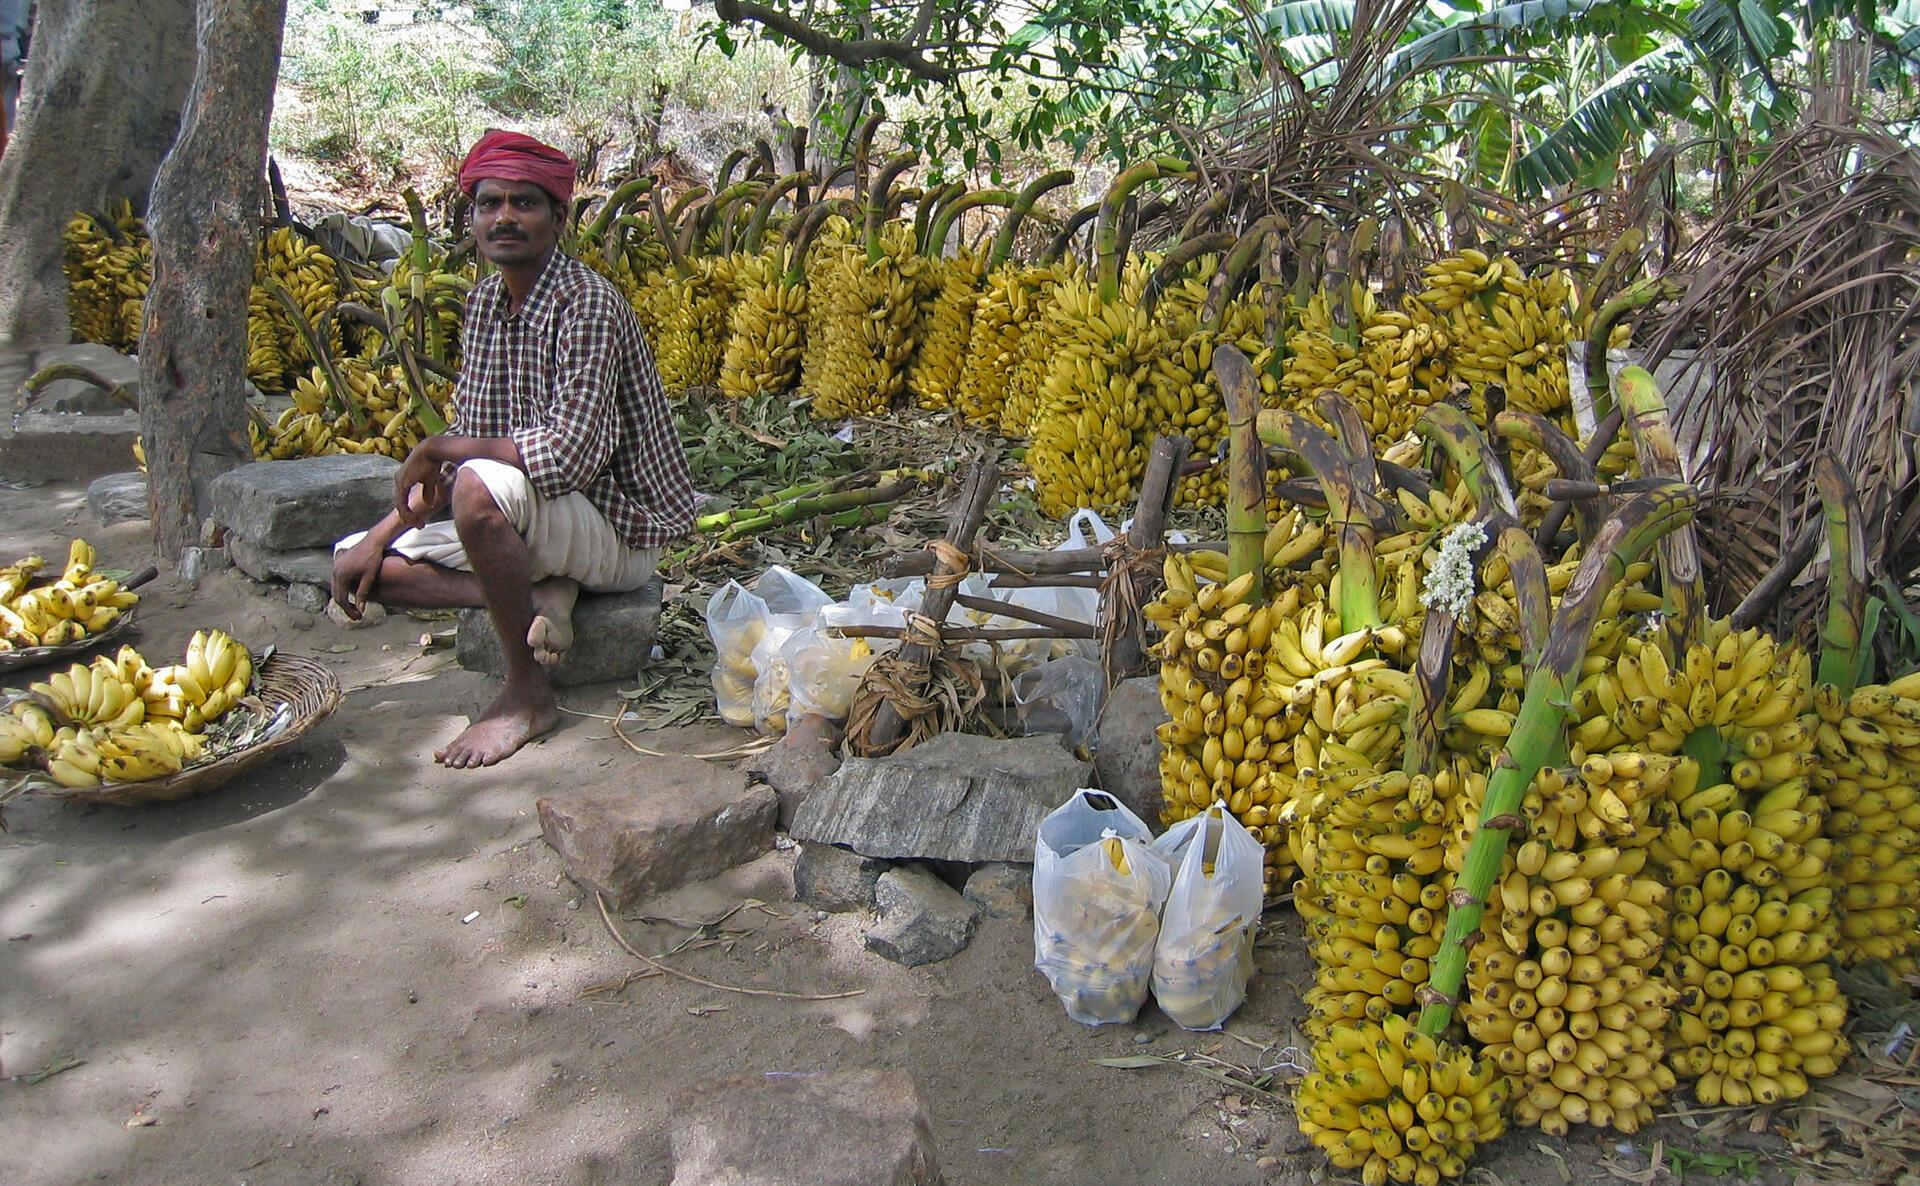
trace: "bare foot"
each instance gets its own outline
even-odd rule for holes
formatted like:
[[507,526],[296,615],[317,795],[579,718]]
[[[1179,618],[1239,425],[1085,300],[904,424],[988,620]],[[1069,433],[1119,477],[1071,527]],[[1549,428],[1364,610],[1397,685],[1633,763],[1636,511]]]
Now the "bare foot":
[[536,693],[509,688],[502,693],[475,721],[446,747],[435,754],[435,761],[450,768],[475,768],[495,764],[510,756],[527,743],[552,729],[558,722],[558,712],[550,689],[542,688]]
[[558,666],[572,645],[574,637],[571,616],[579,591],[578,583],[568,577],[552,577],[536,583],[531,590],[533,616],[526,640],[538,664],[550,670]]

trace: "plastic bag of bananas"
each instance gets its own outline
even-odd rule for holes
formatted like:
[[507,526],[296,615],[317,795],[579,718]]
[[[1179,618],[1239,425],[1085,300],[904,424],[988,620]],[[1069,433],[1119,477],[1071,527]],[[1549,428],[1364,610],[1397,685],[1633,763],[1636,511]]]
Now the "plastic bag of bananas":
[[905,626],[906,610],[881,601],[860,604],[850,597],[849,602],[823,607],[812,626],[795,632],[783,646],[781,656],[789,675],[790,714],[816,714],[835,720],[845,720],[861,680],[877,655],[871,643],[865,638],[845,638],[838,633],[840,627],[860,625]]
[[[794,631],[810,624],[819,610],[832,601],[824,591],[784,567],[775,564],[761,574],[751,590],[732,580],[710,599],[704,617],[717,653],[712,682],[720,715],[729,723],[738,727],[756,726],[755,692],[765,659],[778,653],[778,644]],[[763,695],[767,702],[766,716],[770,721],[776,712],[784,719],[784,679],[777,693],[782,703],[773,708],[774,690],[770,687]],[[769,651],[760,651],[771,629],[780,628],[780,638]]]
[[1161,912],[1173,875],[1163,856],[1154,850],[1146,823],[1117,800],[1095,790],[1083,789],[1046,817],[1038,828],[1033,879],[1036,968],[1045,975],[1071,1019],[1090,1025],[1132,1021],[1149,993]]
[[1228,811],[1225,803],[1217,800],[1211,808],[1174,826],[1154,844],[1175,869],[1155,951],[1152,981],[1153,994],[1164,1013],[1188,1030],[1216,1030],[1244,1002],[1253,969],[1253,943],[1263,905],[1264,846]]

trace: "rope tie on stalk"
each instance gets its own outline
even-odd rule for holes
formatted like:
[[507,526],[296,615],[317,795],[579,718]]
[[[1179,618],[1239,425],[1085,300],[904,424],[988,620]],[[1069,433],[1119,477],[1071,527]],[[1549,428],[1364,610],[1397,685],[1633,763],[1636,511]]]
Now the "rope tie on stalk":
[[1130,632],[1144,655],[1147,650],[1145,619],[1141,611],[1144,602],[1143,591],[1152,589],[1162,570],[1166,554],[1165,546],[1136,550],[1126,535],[1117,535],[1100,548],[1108,572],[1099,587],[1099,606],[1096,624],[1100,643],[1103,672],[1110,688],[1131,673],[1113,669],[1118,641]]
[[936,558],[936,569],[925,579],[928,590],[958,587],[971,571],[971,559],[967,553],[947,540],[938,539],[927,542],[926,549],[933,552]]
[[[986,711],[987,687],[978,662],[942,645],[937,622],[923,614],[909,614],[903,642],[931,646],[931,659],[925,664],[907,661],[898,649],[881,655],[869,667],[853,697],[848,718],[847,747],[857,756],[876,756],[903,751],[944,732],[974,732],[996,737],[1005,736]],[[871,725],[882,703],[890,704],[904,726],[898,739],[888,746],[870,744]]]

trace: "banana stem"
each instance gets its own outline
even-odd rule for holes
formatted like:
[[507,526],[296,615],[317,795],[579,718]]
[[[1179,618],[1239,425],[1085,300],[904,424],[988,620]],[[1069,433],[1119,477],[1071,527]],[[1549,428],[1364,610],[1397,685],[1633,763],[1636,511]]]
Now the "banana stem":
[[782,282],[784,287],[790,288],[805,281],[806,258],[812,242],[819,229],[832,214],[832,207],[824,202],[808,208],[786,244],[787,260]]
[[[1596,482],[1595,471],[1576,441],[1550,419],[1531,413],[1507,409],[1497,414],[1491,427],[1498,438],[1529,444],[1548,456],[1562,479],[1586,483]],[[1572,499],[1570,504],[1574,514],[1579,538],[1584,542],[1592,539],[1605,515],[1604,499],[1598,496]]]
[[1266,528],[1265,451],[1259,439],[1260,390],[1251,363],[1241,351],[1229,344],[1215,349],[1211,363],[1227,404],[1229,451],[1229,499],[1227,508],[1228,576],[1231,581],[1253,573],[1253,587],[1248,596],[1250,604],[1257,606],[1266,603],[1264,544]]
[[[1706,619],[1706,597],[1696,535],[1690,526],[1684,526],[1663,539],[1658,550],[1665,615],[1665,631],[1674,658],[1683,658],[1690,643],[1703,635]],[[1619,403],[1636,448],[1645,478],[1681,482],[1682,472],[1663,396],[1650,373],[1641,367],[1628,367],[1622,371],[1617,386]]]
[[802,171],[785,175],[769,186],[756,204],[745,235],[744,250],[750,254],[758,254],[761,250],[765,232],[772,210],[783,197],[812,182],[813,174]]
[[655,184],[655,179],[650,176],[643,176],[629,181],[618,187],[608,196],[592,222],[583,229],[581,236],[585,242],[596,243],[600,241],[624,207],[630,202]]
[[1518,524],[1508,523],[1495,535],[1495,550],[1506,562],[1513,585],[1522,646],[1522,663],[1530,671],[1541,661],[1550,631],[1552,608],[1544,561],[1532,538]]
[[752,150],[744,145],[730,151],[724,158],[717,172],[715,183],[716,187],[723,190],[730,184],[733,171],[752,154]]
[[974,192],[958,197],[944,205],[933,222],[924,253],[930,258],[940,258],[953,223],[960,215],[971,209],[989,206],[1006,208],[1013,204],[1016,196],[1006,188]]
[[1150,312],[1156,308],[1160,298],[1190,264],[1204,255],[1221,254],[1230,250],[1237,240],[1230,232],[1221,231],[1200,235],[1183,240],[1169,251],[1161,263],[1150,275],[1145,285],[1142,297],[1143,306]]
[[1375,564],[1375,531],[1370,509],[1377,501],[1370,491],[1360,490],[1349,457],[1326,431],[1297,412],[1285,409],[1261,411],[1256,420],[1261,441],[1282,446],[1298,454],[1317,476],[1327,500],[1330,523],[1336,526],[1340,561],[1338,610],[1342,632],[1381,625]]
[[1413,691],[1408,713],[1403,769],[1408,774],[1435,773],[1442,754],[1454,652],[1458,634],[1457,623],[1451,612],[1437,605],[1427,611],[1413,673]]
[[1031,182],[1020,191],[993,242],[987,264],[987,271],[997,269],[1010,257],[1018,229],[1045,193],[1072,183],[1075,174],[1070,170],[1061,169],[1049,172]]
[[1042,265],[1051,265],[1067,255],[1075,235],[1098,216],[1102,204],[1096,202],[1080,208],[1068,217],[1049,245],[1041,260]]
[[665,227],[669,225],[677,226],[684,213],[697,202],[709,196],[710,191],[705,186],[695,185],[679,195],[668,209],[668,216],[663,222],[663,234],[667,233]]
[[1540,769],[1563,754],[1571,701],[1591,633],[1600,616],[1607,592],[1650,545],[1691,517],[1698,495],[1688,486],[1670,484],[1630,498],[1603,526],[1566,592],[1540,663],[1530,672],[1519,716],[1505,748],[1494,764],[1459,881],[1449,897],[1449,913],[1440,946],[1432,961],[1429,983],[1420,990],[1419,1032],[1437,1037],[1448,1028],[1460,994],[1469,949],[1479,931],[1487,897],[1502,864],[1511,830],[1522,823],[1518,810],[1523,793]]
[[[884,113],[875,112],[869,115],[856,130],[854,137],[854,148],[852,166],[856,189],[856,199],[863,201],[870,195],[870,166],[873,141],[884,121]],[[826,185],[831,186],[831,177]],[[836,169],[835,176],[840,173]]]
[[1519,511],[1505,475],[1488,441],[1465,412],[1450,405],[1435,404],[1428,407],[1415,427],[1429,443],[1440,447],[1456,467],[1480,509],[1500,511],[1518,520]]
[[1114,179],[1099,208],[1096,236],[1099,271],[1098,291],[1101,301],[1109,303],[1119,299],[1121,213],[1126,200],[1142,185],[1150,181],[1178,177],[1190,178],[1196,175],[1188,162],[1172,157],[1161,157],[1125,169]]
[[1270,234],[1260,261],[1260,278],[1264,310],[1264,337],[1269,348],[1266,372],[1277,380],[1282,377],[1286,361],[1289,327],[1285,273],[1287,244],[1284,235]]
[[1190,239],[1203,232],[1205,227],[1221,218],[1225,213],[1234,195],[1231,189],[1221,189],[1197,206],[1182,225],[1177,237],[1181,242]]
[[965,192],[964,182],[954,181],[938,187],[926,193],[917,204],[912,228],[915,251],[928,255],[927,246],[929,228],[935,215],[943,203],[958,197]]
[[681,249],[678,236],[675,232],[675,216],[665,205],[660,188],[656,187],[649,192],[649,198],[659,235],[667,250],[671,266],[679,277],[691,276],[692,271]]
[[1672,293],[1674,285],[1656,278],[1648,278],[1635,283],[1620,295],[1600,307],[1592,321],[1585,347],[1586,384],[1589,401],[1596,420],[1603,419],[1613,408],[1607,353],[1613,329],[1628,314]]
[[1217,285],[1210,289],[1201,314],[1201,324],[1217,331],[1223,322],[1227,306],[1243,287],[1246,279],[1258,261],[1268,235],[1283,231],[1287,224],[1279,215],[1268,215],[1256,221],[1237,239],[1233,248],[1225,257],[1216,276]]
[[[268,275],[262,281],[268,292],[286,309],[294,326],[323,372],[329,392],[329,401],[349,418],[356,431],[363,431],[367,424],[366,414],[339,372],[331,353],[291,294],[275,279]],[[390,327],[389,338],[393,339],[397,327]]]
[[869,263],[878,262],[884,254],[882,234],[893,184],[905,172],[917,163],[917,156],[912,153],[904,153],[894,158],[881,168],[875,176],[872,189],[868,192],[865,207],[866,252]]
[[1864,645],[1868,590],[1864,536],[1857,493],[1847,473],[1831,455],[1821,455],[1814,463],[1814,478],[1821,500],[1829,547],[1827,616],[1822,628],[1818,680],[1849,696],[1858,682]]

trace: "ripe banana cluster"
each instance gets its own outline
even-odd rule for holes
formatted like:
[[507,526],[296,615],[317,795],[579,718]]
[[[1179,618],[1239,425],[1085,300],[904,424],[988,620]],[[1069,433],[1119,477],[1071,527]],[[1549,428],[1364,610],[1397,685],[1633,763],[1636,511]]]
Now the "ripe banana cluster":
[[1427,266],[1424,275],[1428,287],[1416,299],[1446,317],[1453,348],[1448,355],[1452,376],[1468,384],[1477,401],[1489,382],[1503,385],[1508,406],[1548,416],[1559,414],[1571,405],[1565,351],[1578,333],[1569,311],[1570,285],[1564,272],[1556,271],[1540,278],[1528,278],[1510,257],[1493,258],[1471,247]]
[[959,254],[932,262],[931,294],[919,327],[919,346],[907,378],[907,387],[917,407],[927,410],[941,410],[958,406],[959,384],[963,361],[971,338],[972,322],[986,259],[972,250],[962,250]]
[[1813,784],[1828,808],[1822,833],[1831,843],[1834,882],[1839,893],[1836,956],[1848,963],[1869,959],[1884,960],[1896,974],[1913,974],[1920,941],[1920,797],[1920,677],[1911,674],[1886,685],[1864,686],[1844,698],[1828,685],[1815,689],[1815,743],[1822,760],[1813,773]]
[[826,420],[881,415],[891,409],[906,383],[908,366],[916,345],[914,330],[932,283],[932,263],[914,250],[910,227],[890,223],[883,229],[881,257],[870,261],[865,247],[854,242],[836,249],[815,247],[815,259],[822,274],[820,287],[809,277],[819,321],[810,325],[809,348],[803,363],[802,386],[813,394],[812,416]]
[[728,319],[734,291],[734,270],[731,258],[703,257],[690,262],[688,274],[672,276],[657,299],[661,310],[657,335],[651,339],[664,390],[675,397],[695,388],[712,386],[718,377],[727,339]]
[[1512,1083],[1491,1061],[1475,1058],[1471,1051],[1420,1033],[1403,1017],[1391,1014],[1380,1022],[1361,1022],[1333,1030],[1313,1047],[1316,1070],[1302,1079],[1295,1098],[1300,1128],[1339,1170],[1356,1171],[1367,1186],[1393,1182],[1433,1186],[1441,1180],[1462,1177],[1476,1148],[1501,1136]]
[[[1204,296],[1204,282],[1213,266],[1213,257],[1205,257],[1193,275],[1161,300],[1157,310],[1170,323],[1170,333],[1150,372],[1149,436],[1165,432],[1185,434],[1192,442],[1192,457],[1213,457],[1227,434],[1225,401],[1212,370],[1213,351],[1220,345],[1234,345],[1247,355],[1261,375],[1265,396],[1271,398],[1278,391],[1278,381],[1263,370],[1269,353],[1264,340],[1264,313],[1256,296],[1243,296],[1229,302],[1217,327],[1201,324],[1199,298]],[[1226,466],[1218,465],[1182,479],[1176,489],[1176,504],[1219,506],[1225,502]]]
[[[331,399],[326,371],[316,366],[293,385],[292,402],[265,430],[253,423],[251,432],[256,458],[275,460],[346,453],[375,454],[402,459],[430,433],[416,412],[406,378],[397,363],[379,367],[362,359],[351,357],[339,360],[334,368],[347,389],[346,396],[363,413],[361,426]],[[444,420],[452,416],[452,383],[431,373],[426,378],[428,396]]]
[[105,216],[77,211],[62,232],[63,266],[69,287],[68,306],[75,340],[100,343],[127,354],[137,349],[145,300],[152,276],[152,249],[143,220],[135,216],[128,200],[110,200]]
[[32,699],[14,704],[11,715],[0,719],[0,764],[41,763],[57,783],[70,787],[148,780],[176,773],[205,751],[205,727],[228,711],[251,685],[253,666],[246,649],[221,631],[195,633],[181,664],[155,669],[130,645],[111,658],[101,656],[30,686]]
[[1367,284],[1351,284],[1346,324],[1336,324],[1334,301],[1323,287],[1295,312],[1295,328],[1287,340],[1290,353],[1280,380],[1291,404],[1304,415],[1318,419],[1315,401],[1324,390],[1335,390],[1354,404],[1378,444],[1384,446],[1407,435],[1426,406],[1446,397],[1454,381],[1449,358],[1454,339],[1447,322],[1413,299],[1403,299],[1400,310],[1381,308]]
[[[1736,751],[1732,756],[1772,762],[1768,769],[1800,762],[1780,756],[1793,748],[1805,753],[1807,740],[1795,727],[1811,696],[1811,656],[1798,646],[1781,647],[1759,630],[1733,632],[1727,619],[1710,619],[1705,639],[1695,642],[1676,663],[1663,639],[1637,638],[1623,642],[1613,670],[1593,673],[1583,683],[1612,724],[1611,732],[1594,728],[1591,739],[1605,743],[1616,738],[1656,753],[1676,754],[1696,730],[1715,728]],[[1786,741],[1776,741],[1771,735],[1776,730],[1787,730]],[[1642,602],[1624,604],[1629,613]]]
[[337,358],[342,352],[341,327],[326,316],[342,301],[338,269],[332,257],[318,244],[287,225],[269,230],[260,244],[255,263],[255,287],[264,299],[250,299],[249,372],[252,377],[257,359],[261,368],[267,365],[266,353],[251,348],[256,340],[264,345],[265,335],[252,324],[254,317],[264,315],[285,366],[281,375],[260,374],[254,378],[263,390],[280,391],[286,388],[285,370],[301,370],[317,361],[284,305],[266,293],[264,281],[271,278],[287,291],[311,326],[329,325],[327,346]]
[[1145,277],[1135,268],[1123,277],[1119,299],[1105,302],[1089,280],[1077,279],[1058,284],[1043,319],[1048,351],[1047,368],[1039,390],[1028,457],[1042,514],[1062,520],[1079,508],[1109,509],[1131,501],[1147,457],[1147,390],[1150,368],[1162,345],[1164,330],[1140,303]]
[[0,654],[20,648],[68,645],[105,630],[138,601],[138,595],[94,571],[95,551],[83,537],[70,542],[68,562],[58,579],[35,586],[34,579],[46,566],[41,556],[25,557],[0,570]]
[[757,256],[743,257],[736,262],[734,299],[728,315],[728,330],[718,377],[719,389],[728,397],[742,399],[763,393],[783,395],[798,381],[807,331],[808,291],[804,283],[785,284],[786,250],[778,245]]

